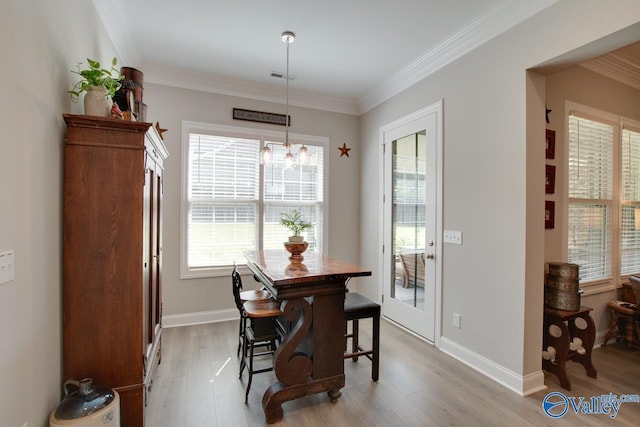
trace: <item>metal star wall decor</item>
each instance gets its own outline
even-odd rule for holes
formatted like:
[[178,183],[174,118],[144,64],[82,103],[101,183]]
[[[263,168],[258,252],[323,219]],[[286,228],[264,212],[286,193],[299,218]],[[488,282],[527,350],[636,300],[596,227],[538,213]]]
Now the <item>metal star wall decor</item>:
[[351,149],[346,146],[346,143],[343,143],[343,146],[338,148],[340,151],[341,152],[340,157],[346,156],[349,157],[349,152]]
[[167,131],[169,129],[164,129],[160,127],[159,122],[156,122],[156,123],[155,127],[158,132],[159,136],[160,134],[161,139],[164,139],[163,134],[163,133]]
[[552,113],[552,110],[547,107],[545,107],[546,109],[546,123],[549,124],[550,122],[549,115],[551,111]]

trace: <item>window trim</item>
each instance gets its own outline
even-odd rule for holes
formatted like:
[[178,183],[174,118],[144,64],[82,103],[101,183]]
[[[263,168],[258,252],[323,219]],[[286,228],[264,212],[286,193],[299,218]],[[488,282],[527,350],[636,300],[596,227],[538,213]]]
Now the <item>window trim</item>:
[[[230,274],[233,265],[202,268],[189,268],[187,264],[188,242],[187,234],[188,220],[188,203],[187,196],[188,192],[189,148],[189,134],[194,133],[202,133],[237,138],[254,139],[276,141],[284,141],[285,133],[281,131],[266,130],[183,120],[182,124],[181,145],[181,171],[180,204],[180,279],[188,279],[226,276]],[[324,148],[323,165],[323,213],[322,250],[325,254],[328,247],[329,211],[328,186],[329,174],[329,137],[294,133],[289,132],[289,140],[291,144],[303,144],[319,146]],[[244,263],[237,266],[242,274],[249,272]],[[260,188],[260,198],[262,199],[263,188]],[[259,172],[262,176],[262,165]]]
[[[621,156],[622,130],[626,128],[635,131],[640,130],[640,122],[615,114],[567,100],[565,104],[564,165],[564,181],[566,186],[563,195],[564,206],[563,225],[563,253],[564,259],[568,259],[568,211],[571,200],[569,196],[568,186],[569,130],[568,122],[571,115],[575,115],[581,118],[613,126],[614,130],[613,153],[614,162],[613,181],[613,199],[609,202],[616,215],[613,219],[611,228],[612,236],[612,244],[611,263],[611,273],[609,277],[604,277],[581,282],[580,287],[584,291],[583,296],[614,290],[627,281],[629,275],[622,275],[620,271],[621,253],[621,240],[622,188],[621,171],[622,167]],[[590,204],[598,201],[589,199]],[[581,199],[575,199],[574,203],[578,203]]]

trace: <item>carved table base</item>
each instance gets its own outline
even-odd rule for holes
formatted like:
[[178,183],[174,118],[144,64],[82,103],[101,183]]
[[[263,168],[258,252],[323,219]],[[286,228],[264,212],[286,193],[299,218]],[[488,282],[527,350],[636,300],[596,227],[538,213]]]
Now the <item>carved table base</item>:
[[371,272],[341,261],[310,252],[305,256],[304,263],[290,263],[286,251],[253,251],[245,253],[247,265],[254,275],[281,304],[283,316],[280,320],[285,332],[283,340],[274,354],[274,372],[278,381],[269,387],[263,395],[262,404],[267,423],[275,423],[283,418],[282,403],[324,391],[334,403],[338,399],[345,384],[344,367],[344,330],[345,326],[344,305],[347,278],[359,276],[369,276]]

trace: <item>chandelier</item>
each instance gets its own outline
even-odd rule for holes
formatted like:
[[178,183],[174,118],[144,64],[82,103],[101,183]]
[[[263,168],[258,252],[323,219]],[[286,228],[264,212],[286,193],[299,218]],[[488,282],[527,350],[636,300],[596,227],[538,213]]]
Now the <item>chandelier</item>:
[[[290,45],[295,41],[295,34],[290,31],[286,31],[281,34],[281,39],[286,45],[286,73],[284,77],[286,82],[286,103],[285,126],[285,138],[283,146],[287,151],[284,158],[284,164],[285,168],[291,167],[294,162],[294,156],[291,151],[291,145],[289,142],[289,127],[290,123],[289,116],[289,82],[290,78],[289,69],[289,57]],[[298,151],[297,158],[298,163],[305,164],[308,162],[308,152],[307,147],[303,144]],[[271,149],[266,143],[261,153],[261,163],[269,163],[271,159]]]

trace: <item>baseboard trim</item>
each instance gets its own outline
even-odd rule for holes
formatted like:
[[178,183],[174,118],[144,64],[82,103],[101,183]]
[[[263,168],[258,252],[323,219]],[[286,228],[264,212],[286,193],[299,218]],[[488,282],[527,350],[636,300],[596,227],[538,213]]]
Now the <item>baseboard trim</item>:
[[518,394],[524,396],[537,392],[546,388],[544,381],[544,374],[542,370],[523,376],[516,373],[444,337],[440,338],[440,350],[483,374]]
[[227,309],[223,310],[218,310],[199,312],[187,313],[171,315],[164,315],[162,319],[164,328],[168,328],[201,324],[218,322],[232,320],[237,320],[239,317],[238,311],[234,309]]

